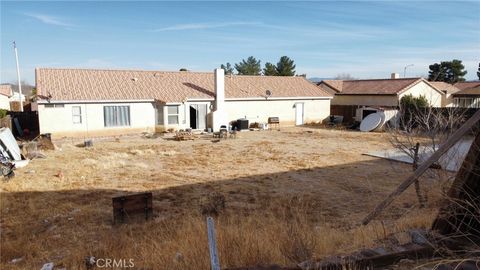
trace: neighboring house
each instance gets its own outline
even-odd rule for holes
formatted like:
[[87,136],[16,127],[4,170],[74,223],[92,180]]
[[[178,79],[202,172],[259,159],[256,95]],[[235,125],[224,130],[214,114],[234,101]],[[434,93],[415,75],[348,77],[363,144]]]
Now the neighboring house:
[[441,107],[454,107],[456,106],[454,101],[453,94],[461,90],[459,89],[453,85],[445,82],[438,82],[434,81],[429,83],[433,85],[433,86],[445,94],[442,97]]
[[422,78],[394,78],[390,79],[351,80],[325,80],[317,84],[324,90],[335,95],[331,102],[332,105],[347,105],[364,106],[387,107],[395,107],[399,106],[400,99],[404,96],[410,94],[416,97],[420,96],[424,96],[428,101],[431,106],[438,107],[442,107],[442,100],[444,93],[434,87],[426,80]]
[[191,128],[201,130],[209,128],[216,130],[232,121],[245,117],[251,122],[265,123],[269,117],[279,117],[282,125],[300,125],[305,123],[322,121],[329,117],[331,95],[315,86],[303,77],[255,76],[224,75],[224,70],[218,69],[213,72],[176,72],[117,70],[70,69],[36,68],[37,105],[41,133],[51,133],[57,136],[81,136],[114,135],[124,133],[162,131],[170,128],[177,129]]
[[0,87],[0,109],[10,110],[10,98],[12,95],[12,88],[10,84],[1,84]]
[[469,108],[480,108],[480,81],[475,81],[471,82],[460,82],[453,85],[460,90],[453,94],[453,100],[454,106],[458,107]]

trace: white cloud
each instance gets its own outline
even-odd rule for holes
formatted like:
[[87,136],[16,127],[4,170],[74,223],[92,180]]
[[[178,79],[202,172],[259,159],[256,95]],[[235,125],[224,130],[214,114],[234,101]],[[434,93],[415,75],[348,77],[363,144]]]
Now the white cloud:
[[44,14],[40,14],[26,13],[25,15],[29,17],[33,18],[43,23],[51,25],[60,26],[70,27],[75,26],[71,24],[61,20],[61,19],[56,17]]
[[201,23],[183,24],[179,24],[171,26],[155,29],[152,31],[156,32],[171,31],[192,30],[200,30],[216,28],[220,28],[234,26],[255,25],[259,25],[259,23],[255,22],[226,22],[222,23]]

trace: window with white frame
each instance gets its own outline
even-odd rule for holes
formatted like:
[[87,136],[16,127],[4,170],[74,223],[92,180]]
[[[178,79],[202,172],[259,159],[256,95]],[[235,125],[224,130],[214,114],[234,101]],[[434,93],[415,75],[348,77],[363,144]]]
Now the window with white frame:
[[454,103],[456,107],[467,108],[475,108],[479,105],[477,105],[474,98],[455,98],[454,101]]
[[128,106],[104,106],[104,125],[105,127],[126,126],[130,126],[130,107]]
[[178,124],[179,122],[179,106],[177,105],[173,105],[175,106],[167,106],[168,122],[168,124]]
[[72,120],[74,124],[80,124],[82,123],[82,119],[81,106],[72,106]]

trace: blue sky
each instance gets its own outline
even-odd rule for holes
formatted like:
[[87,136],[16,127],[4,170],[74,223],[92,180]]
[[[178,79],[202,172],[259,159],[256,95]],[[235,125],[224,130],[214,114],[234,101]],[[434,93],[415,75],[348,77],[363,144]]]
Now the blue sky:
[[183,68],[195,71],[209,71],[226,62],[235,63],[252,55],[265,62],[277,62],[281,55],[287,55],[296,61],[298,73],[306,73],[308,77],[333,77],[340,73],[348,73],[357,78],[387,78],[392,71],[402,74],[406,65],[415,64],[407,69],[407,76],[427,76],[429,64],[445,60],[462,59],[468,71],[467,79],[476,79],[476,72],[480,58],[480,1],[466,2],[361,1],[351,2],[233,2],[227,1],[213,2],[37,2],[1,1],[0,6],[1,38],[0,47],[0,83],[16,81],[15,61],[12,40],[17,41],[22,78],[34,84],[34,67],[52,67],[115,68],[157,70],[176,70]]

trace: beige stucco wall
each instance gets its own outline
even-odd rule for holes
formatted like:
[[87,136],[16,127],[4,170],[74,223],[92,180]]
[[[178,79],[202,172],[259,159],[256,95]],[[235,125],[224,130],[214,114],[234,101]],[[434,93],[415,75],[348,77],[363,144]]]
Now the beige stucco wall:
[[[66,104],[62,107],[46,108],[44,104],[38,104],[39,123],[41,133],[51,133],[54,138],[67,137],[85,137],[110,136],[134,133],[161,131],[171,128],[176,130],[188,128],[190,124],[189,104],[207,104],[207,114],[211,112],[210,107],[210,102],[201,101],[162,105],[148,102],[136,103],[86,103]],[[229,121],[246,117],[251,122],[267,122],[269,116],[279,116],[282,126],[295,124],[295,103],[304,103],[304,123],[317,122],[327,119],[330,113],[330,99],[322,100],[258,100],[226,101],[225,105]],[[130,126],[114,127],[105,127],[103,106],[130,106]],[[179,125],[168,125],[167,120],[168,110],[166,105],[179,105]],[[73,124],[72,106],[81,106],[82,123]],[[163,122],[158,116],[158,109],[163,113]],[[207,122],[207,127],[211,127],[211,123]]]
[[454,107],[454,99],[452,95],[453,94],[444,94],[442,97],[441,106],[444,107]]
[[[65,136],[72,137],[105,136],[119,135],[123,134],[145,132],[150,132],[154,131],[155,123],[155,110],[154,103],[93,103],[84,104],[64,104],[64,107],[46,108],[44,104],[38,104],[38,113],[39,117],[40,133],[51,133],[54,138]],[[130,106],[130,126],[114,127],[104,127],[104,114],[103,107],[112,105],[125,106]],[[72,106],[81,106],[82,123],[73,124]]]
[[332,101],[331,105],[348,105],[371,106],[398,106],[398,99],[396,95],[388,95],[390,96],[384,95],[335,95]]
[[426,83],[422,81],[422,82],[419,83],[410,88],[399,96],[399,100],[405,95],[412,94],[412,96],[417,97],[422,96],[426,97],[430,104],[430,106],[437,107],[441,107],[442,105],[442,100],[443,94],[442,94]]
[[4,95],[0,95],[0,109],[10,110],[10,101],[8,97]]
[[279,117],[281,125],[295,125],[295,103],[304,103],[304,123],[315,122],[319,122],[327,119],[330,114],[330,99],[325,99],[323,100],[277,100],[255,101],[226,101],[226,109],[229,122],[241,118],[247,118],[250,123],[256,122],[265,123],[268,121],[268,117]]

